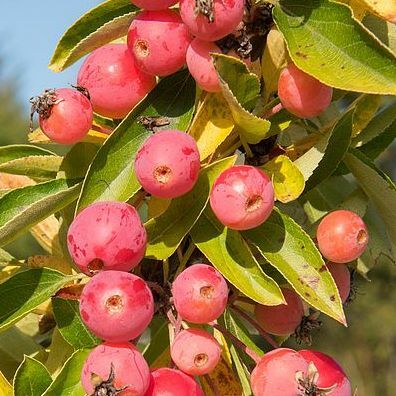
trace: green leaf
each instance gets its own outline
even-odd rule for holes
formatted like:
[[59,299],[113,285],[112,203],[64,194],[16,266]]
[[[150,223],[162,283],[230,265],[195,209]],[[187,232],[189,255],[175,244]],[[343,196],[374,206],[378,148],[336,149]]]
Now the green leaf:
[[336,169],[349,147],[352,133],[352,128],[353,110],[348,111],[350,112],[345,113],[339,121],[335,125],[332,130],[329,131],[322,137],[318,141],[311,149],[294,162],[302,172],[306,181],[306,191],[310,190],[330,176]]
[[52,304],[54,316],[60,332],[63,338],[75,349],[91,348],[99,344],[101,341],[92,334],[86,327],[81,318],[79,308],[79,301],[67,300],[55,297],[56,298],[52,298]]
[[169,336],[168,321],[162,318],[157,316],[153,320],[150,325],[150,341],[147,346],[142,353],[143,353],[145,359],[150,366],[154,363],[159,356],[161,356],[168,347],[169,345]]
[[62,179],[58,179],[42,183],[12,190],[0,198],[0,245],[4,245],[23,233],[28,229],[69,204],[76,199],[81,188],[81,184],[77,184],[69,188],[70,181]]
[[268,162],[262,167],[271,179],[274,187],[275,196],[280,202],[285,203],[295,200],[301,195],[304,190],[305,184],[304,176],[296,165],[285,155],[280,155]]
[[327,85],[345,90],[376,94],[396,94],[396,64],[394,54],[385,47],[357,21],[353,19],[350,8],[344,5],[327,0],[307,0],[303,2],[299,0],[281,0],[274,9],[273,14],[276,24],[285,37],[290,55],[293,61],[299,68],[312,75]]
[[259,93],[260,85],[256,75],[249,72],[245,64],[241,61],[233,57],[219,54],[212,54],[216,69],[218,74],[223,95],[229,106],[235,122],[241,130],[240,132],[249,143],[257,143],[267,137],[271,122],[257,117],[249,112],[246,108],[249,104],[254,103]]
[[388,22],[375,16],[371,14],[367,14],[364,18],[362,22],[365,26],[367,28],[379,39],[388,47],[390,48],[392,52],[396,54],[396,24]]
[[8,280],[0,285],[0,301],[3,301],[0,305],[0,331],[6,328],[20,319],[28,313],[47,300],[61,288],[62,286],[71,281],[72,278],[68,277],[57,271],[46,269],[32,269],[18,273]]
[[52,379],[48,371],[44,365],[40,362],[30,357],[25,356],[25,358],[15,374],[14,383],[14,396],[41,396],[51,383]]
[[9,146],[0,147],[0,172],[29,176],[35,178],[46,179],[54,178],[62,160],[62,157],[56,155],[50,151],[31,145],[7,145]]
[[97,153],[87,173],[77,207],[78,211],[94,202],[110,200],[127,201],[141,188],[134,173],[134,160],[136,153],[143,143],[152,134],[137,120],[139,116],[153,117],[157,116],[166,117],[170,123],[166,128],[183,130],[187,129],[193,115],[195,99],[195,82],[184,70],[162,80],[157,86],[117,127]]
[[364,94],[357,100],[355,109],[353,117],[353,130],[352,134],[354,137],[360,133],[368,124],[371,120],[377,111],[381,103],[382,98],[378,95],[374,95]]
[[81,17],[64,33],[57,46],[48,67],[55,72],[59,72],[71,65],[83,56],[100,47],[127,34],[128,29],[138,9],[128,0],[109,0],[100,4]]
[[315,308],[344,324],[346,321],[338,291],[334,281],[326,267],[322,258],[314,243],[305,231],[291,218],[275,208],[270,217],[260,226],[254,229],[243,232],[243,235],[255,245],[266,260],[279,271],[301,297]]
[[179,198],[172,200],[167,210],[161,215],[148,221],[145,226],[148,236],[148,244],[146,254],[147,257],[163,260],[169,257],[173,254],[184,237],[194,225],[204,209],[208,201],[211,188],[215,180],[221,172],[230,167],[235,163],[236,155],[216,162],[201,170],[198,180],[192,191]]
[[387,227],[387,228],[391,241],[396,241],[396,189],[395,185],[389,177],[377,168],[371,160],[357,150],[351,149],[344,158],[344,162],[356,179],[362,189],[370,199],[377,209]]
[[81,385],[81,373],[83,365],[90,351],[90,350],[83,349],[77,351],[68,359],[55,379],[48,389],[44,392],[42,396],[85,396],[86,394]]
[[264,273],[246,243],[241,236],[239,232],[226,228],[216,219],[208,205],[190,232],[193,241],[199,249],[224,277],[238,289],[247,296],[256,302],[267,305],[278,305],[284,302],[282,294],[277,284],[269,277]]

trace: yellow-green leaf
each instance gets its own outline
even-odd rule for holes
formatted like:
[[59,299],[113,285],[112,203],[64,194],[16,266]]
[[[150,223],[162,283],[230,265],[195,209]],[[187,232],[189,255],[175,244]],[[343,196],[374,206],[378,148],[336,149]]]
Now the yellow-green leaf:
[[395,24],[396,22],[396,0],[358,0],[359,3],[364,6],[373,13]]
[[355,111],[353,117],[352,137],[356,137],[369,123],[377,111],[381,103],[381,96],[377,95],[362,95],[359,99],[356,104]]
[[282,203],[286,203],[295,200],[301,195],[304,190],[305,184],[304,176],[296,165],[285,155],[281,155],[266,163],[263,167],[264,171],[269,175],[273,183],[276,198]]
[[0,394],[3,396],[12,396],[13,394],[13,388],[11,385],[4,376],[0,370]]

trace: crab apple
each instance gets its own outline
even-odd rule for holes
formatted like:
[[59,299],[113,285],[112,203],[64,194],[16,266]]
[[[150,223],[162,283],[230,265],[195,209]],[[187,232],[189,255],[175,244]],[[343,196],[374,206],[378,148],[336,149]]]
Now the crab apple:
[[83,289],[80,300],[80,311],[82,319],[87,326],[94,334],[100,338],[110,342],[125,342],[134,339],[143,333],[153,318],[154,308],[154,302],[152,294],[149,288],[144,280],[137,276],[123,271],[106,271],[95,275]]
[[333,89],[326,85],[299,69],[294,64],[290,64],[281,72],[278,84],[278,94],[283,106],[290,112],[295,115],[302,118],[311,118],[317,116],[325,110],[331,104]]
[[179,1],[177,0],[131,0],[131,2],[137,6],[142,9],[149,10],[163,10],[177,3]]
[[317,230],[317,240],[319,249],[323,256],[334,263],[345,263],[350,262],[358,258],[365,250],[369,240],[368,231],[364,222],[361,217],[351,211],[345,210],[337,210],[326,215],[321,221]]
[[334,396],[352,396],[352,390],[350,382],[343,370],[335,360],[329,356],[320,352],[311,350],[302,350],[298,352],[306,361],[308,363],[312,362],[315,366],[318,376],[312,382],[307,384],[306,394],[320,394],[320,389],[333,388],[325,395]]
[[228,299],[228,288],[226,282],[221,274],[211,266],[204,264],[194,264],[183,271],[173,282],[172,291],[175,306],[178,312],[183,319],[192,323],[202,324],[214,321],[223,313],[226,307]]
[[127,203],[115,202],[99,202],[91,205],[82,210],[73,221],[69,228],[67,238],[68,249],[72,258],[82,272],[88,275],[92,275],[101,270],[110,270],[129,271],[135,267],[144,257],[147,239],[146,231],[135,208]]
[[131,396],[143,396],[149,387],[150,379],[150,374],[148,365],[142,355],[132,343],[108,343],[106,342],[93,349],[88,356],[84,364],[81,375],[81,379],[83,387],[87,395],[106,395]]
[[42,131],[54,142],[62,144],[75,144],[86,136],[92,125],[93,115],[93,111],[91,103],[85,95],[77,90],[68,88],[62,88],[54,90],[47,90],[41,95],[31,99],[32,107],[32,113],[36,111],[39,115],[39,124]]
[[187,48],[192,38],[187,28],[183,23],[178,12],[171,10],[162,10],[160,11],[143,11],[139,13],[130,26],[128,34],[128,45],[137,65],[143,71],[151,75],[166,76],[178,71],[186,62],[186,56]]
[[149,75],[140,70],[135,63],[133,57],[125,44],[108,44],[92,52],[86,59],[80,69],[78,75],[78,85],[87,89],[90,95],[94,111],[103,116],[118,119],[124,118],[135,105],[140,101],[153,89],[156,84],[156,80],[154,76]]
[[204,90],[210,92],[217,92],[221,91],[219,80],[213,61],[210,54],[213,53],[221,53],[220,48],[214,43],[205,41],[195,38],[188,47],[186,58],[188,68],[191,74],[199,86]]
[[240,230],[247,230],[258,226],[264,222],[269,216],[274,206],[274,191],[272,183],[269,177],[261,170],[252,166],[246,165],[234,166],[222,172],[213,185],[210,195],[210,204],[213,211],[220,222],[231,229]]
[[347,265],[341,264],[337,264],[329,262],[327,265],[327,267],[333,277],[339,291],[340,297],[343,303],[345,303],[350,295],[351,287],[351,277],[350,272]]
[[[224,37],[233,32],[235,28],[239,25],[243,17],[245,4],[243,0],[213,0],[213,2],[209,2],[206,4],[211,4],[211,9],[199,10],[197,15],[196,8],[197,1],[193,0],[180,0],[180,13],[184,23],[186,24],[193,35],[203,40],[210,41],[215,41]],[[201,3],[197,3],[199,8]]]
[[282,292],[286,301],[287,305],[268,306],[256,304],[254,314],[257,321],[265,331],[273,335],[286,336],[292,334],[300,324],[304,315],[304,310],[302,301],[299,295],[295,291],[286,288],[282,288]]
[[265,354],[261,359],[252,372],[251,377],[251,385],[254,396],[295,396],[301,394],[298,382],[296,378],[297,373],[306,372],[308,368],[308,364],[305,359],[293,350],[285,348],[279,348]]
[[151,372],[151,379],[149,388],[145,396],[168,396],[172,395],[183,396],[204,396],[204,393],[196,381],[188,375],[178,370],[167,368],[160,368]]
[[178,197],[190,191],[194,186],[198,178],[200,166],[200,157],[197,145],[194,139],[189,135],[183,132],[176,130],[164,130],[153,135],[148,138],[139,150],[136,156],[134,169],[139,182],[146,191],[154,196],[165,198],[173,198]]
[[221,352],[221,348],[219,344],[213,336],[205,330],[194,328],[189,328],[189,329],[181,331],[175,338],[171,346],[171,358],[180,370],[190,375],[203,375],[212,372],[220,360]]

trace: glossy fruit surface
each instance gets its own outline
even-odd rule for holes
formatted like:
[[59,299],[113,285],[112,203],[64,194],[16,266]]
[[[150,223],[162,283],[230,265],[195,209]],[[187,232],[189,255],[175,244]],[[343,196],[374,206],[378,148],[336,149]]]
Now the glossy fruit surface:
[[163,10],[177,3],[179,1],[177,0],[131,0],[131,2],[137,6],[142,9],[149,10]]
[[200,166],[200,158],[198,148],[194,139],[189,135],[183,132],[176,130],[165,130],[156,133],[148,138],[139,150],[136,156],[134,169],[137,177],[143,188],[149,193],[155,196],[163,198],[174,198],[182,195],[190,191],[194,186],[198,178]]
[[268,176],[261,170],[252,166],[243,165],[234,166],[224,171],[216,180],[212,188],[210,196],[210,204],[213,211],[220,222],[231,229],[242,230],[250,229],[258,226],[264,222],[270,215],[274,205],[274,191],[272,183]]
[[192,38],[187,28],[183,23],[178,12],[171,10],[163,10],[159,11],[141,11],[133,21],[128,32],[128,46],[139,68],[146,73],[159,76],[167,76],[179,70],[186,63],[186,54],[188,46]]
[[[133,344],[127,343],[118,344],[104,343],[92,349],[84,364],[81,376],[82,384],[87,395],[93,395],[95,391],[95,386],[99,386],[101,382],[108,380],[113,366],[114,380],[111,384],[118,390],[127,387],[116,395],[119,396],[143,396],[148,388],[150,379],[149,367],[141,354]],[[110,391],[103,385],[100,393],[94,394],[103,395],[111,395]]]
[[285,288],[281,288],[282,292],[285,298],[287,305],[284,304],[275,306],[268,306],[257,304],[255,307],[255,317],[257,321],[265,331],[273,335],[286,336],[292,334],[300,324],[304,315],[304,310],[302,301],[299,295],[295,291]]
[[178,312],[183,319],[192,323],[202,324],[211,322],[217,319],[224,311],[226,307],[228,299],[228,287],[222,275],[213,267],[205,264],[194,264],[183,271],[173,282],[172,291],[175,306]]
[[82,210],[73,221],[68,231],[67,240],[69,252],[74,261],[85,274],[92,275],[102,270],[131,271],[141,260],[145,253],[147,238],[145,229],[135,208],[127,203],[109,201],[95,203]]
[[153,371],[151,374],[151,379],[149,388],[145,396],[204,396],[204,393],[196,381],[190,376],[178,370],[167,368],[161,368]]
[[181,331],[174,340],[171,346],[171,355],[172,359],[179,369],[190,375],[203,375],[212,372],[220,360],[221,352],[221,348],[219,344],[211,334],[204,330],[193,328],[189,328],[189,329]]
[[210,41],[215,41],[220,39],[233,32],[233,31],[242,20],[244,11],[244,0],[213,0],[213,7],[211,20],[200,12],[197,14],[195,10],[195,0],[180,0],[180,12],[184,23],[186,24],[193,35],[203,40]]
[[341,299],[344,304],[348,298],[350,294],[351,288],[351,275],[347,265],[341,264],[331,263],[331,262],[326,265],[334,279],[340,294]]
[[327,109],[331,102],[333,90],[316,79],[299,69],[293,64],[289,64],[281,73],[278,84],[278,95],[283,105],[288,111],[301,118],[311,118],[317,116]]
[[308,364],[305,359],[293,350],[285,348],[279,348],[265,354],[261,360],[254,369],[251,375],[251,385],[254,396],[295,396],[303,394],[302,393],[295,375],[300,372],[305,373],[308,368]]
[[317,240],[319,249],[323,256],[334,263],[345,263],[350,262],[358,258],[363,253],[367,246],[369,239],[368,231],[364,222],[358,215],[351,211],[345,210],[337,210],[326,215],[321,221],[317,230]]
[[191,43],[188,48],[186,57],[188,69],[198,85],[204,90],[210,92],[220,92],[221,90],[219,79],[210,54],[213,53],[221,53],[220,48],[214,43],[205,41],[195,38]]
[[74,144],[80,141],[86,136],[92,125],[93,115],[93,111],[91,103],[85,95],[75,89],[63,88],[54,90],[54,96],[55,104],[51,108],[49,117],[39,116],[39,125],[43,132],[54,142],[62,144]]
[[136,275],[120,271],[106,271],[95,275],[83,289],[80,300],[80,311],[82,319],[89,329],[98,337],[104,340],[114,342],[126,342],[134,339],[141,335],[153,318],[154,308],[154,303],[152,294],[145,281]]
[[156,84],[155,77],[142,72],[136,65],[130,52],[125,44],[108,44],[92,52],[86,59],[80,69],[78,76],[78,85],[87,89],[89,92],[94,111],[103,116],[117,119],[124,118],[135,105],[140,101],[153,89]]

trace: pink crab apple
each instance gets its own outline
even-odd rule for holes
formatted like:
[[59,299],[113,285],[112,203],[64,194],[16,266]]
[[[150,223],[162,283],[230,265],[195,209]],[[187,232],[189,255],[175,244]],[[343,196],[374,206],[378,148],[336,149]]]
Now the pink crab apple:
[[309,384],[305,390],[312,392],[306,394],[318,394],[313,392],[317,389],[332,389],[325,395],[332,396],[352,396],[352,390],[350,382],[343,370],[335,360],[329,356],[320,352],[311,350],[303,350],[298,352],[306,361],[308,363],[312,362],[314,364],[318,374],[317,382],[311,383],[311,387],[309,390]]
[[188,68],[191,74],[199,86],[204,90],[210,92],[217,92],[221,91],[219,80],[213,61],[210,54],[213,53],[221,53],[220,48],[215,43],[201,40],[197,38],[195,38],[188,47],[186,58]]
[[251,377],[251,385],[254,396],[294,396],[302,394],[296,377],[298,373],[306,373],[309,365],[305,359],[293,350],[285,348],[279,348],[265,354],[261,359],[252,372]]
[[214,213],[221,223],[232,229],[241,230],[247,230],[258,226],[264,222],[269,216],[274,206],[274,191],[272,183],[269,177],[261,170],[252,166],[246,165],[234,166],[222,172],[213,185],[210,195],[210,204]]
[[331,87],[327,86],[308,74],[299,69],[294,64],[290,64],[281,72],[278,84],[278,94],[283,106],[291,113],[301,118],[311,118],[319,115],[330,105],[333,91]]
[[339,291],[340,297],[342,302],[345,303],[350,295],[351,287],[351,277],[350,272],[347,265],[341,264],[337,264],[329,262],[327,265],[327,267],[333,277]]
[[285,298],[287,305],[284,304],[275,306],[256,305],[254,314],[257,321],[265,331],[273,335],[286,336],[292,334],[300,324],[304,315],[304,310],[302,301],[299,295],[293,290],[286,288],[281,288],[282,292]]
[[351,211],[345,210],[337,210],[326,215],[321,221],[317,230],[317,240],[319,249],[323,256],[334,263],[345,263],[350,262],[358,258],[363,253],[367,246],[369,239],[368,231],[364,222],[361,217]]
[[135,172],[138,179],[144,189],[149,193],[155,196],[163,198],[173,198],[178,197],[190,191],[194,186],[197,181],[200,167],[200,158],[198,148],[194,139],[185,133],[177,130],[165,130],[156,133],[148,138],[139,150],[135,159]]
[[82,272],[88,275],[92,275],[102,270],[131,271],[144,257],[147,239],[146,231],[135,208],[127,203],[117,202],[99,202],[91,205],[82,210],[73,221],[68,230],[67,239],[68,249],[72,258]]
[[183,319],[192,323],[201,324],[212,322],[218,318],[224,311],[226,307],[228,299],[228,288],[226,282],[221,274],[211,266],[204,264],[194,264],[183,271],[173,282],[172,291],[175,306],[178,312]]
[[163,10],[177,3],[179,1],[177,0],[131,0],[131,2],[137,6],[142,9],[149,10]]
[[146,396],[165,396],[169,395],[182,396],[204,396],[204,393],[196,381],[188,375],[178,370],[167,368],[160,368],[151,372],[151,379],[149,388],[145,395]]
[[129,29],[128,36],[128,45],[138,67],[144,72],[152,75],[163,76],[169,75],[177,71],[185,64],[187,48],[192,38],[187,28],[183,23],[178,12],[171,10],[162,10],[158,11],[143,11],[139,13],[133,21]]
[[141,354],[133,344],[129,343],[108,343],[106,342],[94,348],[88,356],[84,364],[81,375],[81,379],[83,387],[87,395],[112,395],[116,394],[119,396],[143,396],[149,387],[150,377],[149,367]]
[[137,276],[126,272],[118,271],[106,271],[95,275],[83,289],[80,300],[80,311],[82,319],[88,328],[98,337],[110,342],[126,342],[134,339],[143,333],[153,318],[154,308],[154,303],[152,293],[144,280]]
[[156,84],[156,80],[154,76],[146,74],[137,67],[130,52],[125,44],[109,44],[93,51],[86,59],[80,69],[78,75],[78,85],[87,89],[90,95],[91,101],[95,112],[105,117],[120,119],[125,117],[139,101],[140,101],[153,89]]
[[[212,4],[212,9],[204,10],[200,10],[196,12],[196,0],[180,0],[180,11],[183,21],[188,27],[191,33],[195,36],[203,40],[210,41],[215,41],[220,39],[231,33],[239,25],[242,20],[244,12],[244,0],[213,0]],[[205,16],[202,11],[206,12]]]
[[31,99],[32,105],[32,112],[37,112],[39,115],[39,124],[42,131],[54,142],[62,144],[74,144],[84,138],[92,126],[93,114],[92,104],[87,97],[76,89],[64,88],[53,90],[47,90],[41,95]]
[[213,336],[205,330],[194,328],[189,328],[189,329],[181,331],[175,338],[171,346],[171,358],[180,370],[190,375],[203,375],[212,372],[220,360],[221,352],[221,348],[219,344]]

